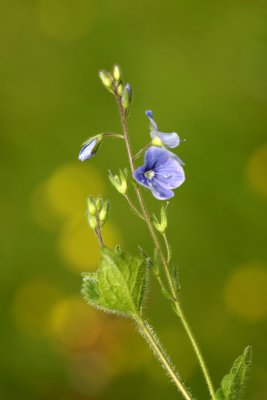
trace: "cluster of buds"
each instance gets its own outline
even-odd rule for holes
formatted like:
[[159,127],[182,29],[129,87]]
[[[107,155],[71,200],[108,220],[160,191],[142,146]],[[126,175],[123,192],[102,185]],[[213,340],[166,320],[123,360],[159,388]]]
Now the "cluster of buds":
[[128,112],[132,99],[132,91],[131,87],[129,83],[123,84],[121,77],[121,71],[119,66],[118,65],[114,65],[112,72],[108,72],[104,70],[99,71],[99,76],[102,83],[107,90],[114,95],[120,97],[122,106],[126,112],[127,110]]
[[104,200],[104,199],[100,197],[94,198],[90,195],[87,200],[87,214],[89,226],[98,234],[101,230],[101,229],[107,221],[109,214],[110,204],[109,200]]
[[110,181],[117,191],[124,196],[128,195],[127,194],[127,171],[125,168],[124,171],[120,170],[119,171],[119,175],[113,175],[111,171],[109,171],[109,177]]
[[166,204],[161,206],[160,218],[160,222],[158,219],[153,213],[152,218],[152,219],[154,227],[158,230],[157,231],[163,234],[166,231],[168,222],[167,219],[167,209],[168,203]]

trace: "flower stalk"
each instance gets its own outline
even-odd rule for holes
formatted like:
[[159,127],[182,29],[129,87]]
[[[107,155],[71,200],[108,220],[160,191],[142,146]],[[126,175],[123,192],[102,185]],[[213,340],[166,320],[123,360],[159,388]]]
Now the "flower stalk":
[[[201,352],[183,312],[180,301],[179,300],[176,291],[169,269],[168,261],[165,258],[158,238],[156,234],[147,209],[140,187],[135,184],[135,190],[145,222],[154,244],[159,254],[167,281],[175,311],[176,314],[179,318],[188,336],[200,365],[202,371],[208,387],[212,400],[216,400],[216,396],[212,381],[210,377],[209,372]],[[126,147],[130,168],[133,175],[135,170],[134,159],[129,138],[126,114],[123,109],[120,96],[115,94],[117,104],[120,116],[122,129],[125,140]]]
[[[162,293],[171,303],[172,308],[179,319],[190,341],[203,374],[212,400],[235,398],[237,400],[241,399],[248,368],[251,363],[251,347],[247,347],[241,356],[237,358],[230,372],[223,378],[220,388],[215,392],[213,384],[203,356],[186,318],[181,304],[180,295],[179,271],[177,265],[173,263],[171,249],[167,236],[166,231],[168,225],[167,210],[168,203],[163,203],[159,218],[154,214],[150,215],[142,193],[141,186],[149,190],[153,196],[159,200],[167,200],[174,196],[173,190],[179,187],[185,181],[184,162],[169,149],[175,148],[183,141],[176,132],[161,132],[150,110],[146,111],[149,123],[151,141],[134,156],[131,147],[127,123],[127,117],[130,110],[132,99],[132,90],[130,84],[123,85],[119,66],[115,65],[112,72],[100,71],[99,76],[105,88],[114,95],[119,112],[122,132],[121,134],[109,132],[99,134],[90,138],[84,143],[79,155],[79,160],[83,161],[93,158],[105,137],[124,139],[131,173],[134,180],[134,186],[137,202],[133,201],[129,195],[128,188],[127,169],[119,170],[119,173],[114,175],[109,170],[109,178],[112,185],[127,201],[131,210],[141,219],[145,222],[154,246],[154,256],[152,260],[139,245],[139,255],[135,256],[123,251],[120,246],[110,249],[105,245],[102,235],[102,228],[108,219],[110,202],[99,197],[95,198],[89,196],[87,202],[88,223],[95,233],[99,241],[101,256],[98,271],[83,273],[83,284],[82,293],[87,303],[103,311],[128,317],[136,322],[141,333],[185,400],[192,400],[191,395],[181,380],[153,330],[143,317],[143,306],[148,278],[150,271],[154,274],[159,284]],[[136,169],[134,163],[144,153],[144,164]]]

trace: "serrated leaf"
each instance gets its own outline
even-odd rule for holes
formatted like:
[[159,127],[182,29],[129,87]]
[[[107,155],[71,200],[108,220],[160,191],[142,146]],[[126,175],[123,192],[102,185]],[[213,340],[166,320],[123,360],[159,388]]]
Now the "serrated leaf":
[[244,387],[248,371],[250,365],[252,360],[252,350],[249,345],[244,351],[244,353],[236,359],[232,368],[231,369],[230,373],[225,376],[224,377],[221,383],[221,387],[217,390],[216,395],[216,400],[241,400],[243,395]]
[[128,253],[124,252],[117,246],[114,251],[104,246],[101,251],[101,257],[99,269],[94,273],[83,273],[83,279],[82,294],[88,303],[96,307],[108,312],[120,314],[134,318],[141,314],[145,290],[147,282],[147,270],[145,260],[143,257],[132,256]]

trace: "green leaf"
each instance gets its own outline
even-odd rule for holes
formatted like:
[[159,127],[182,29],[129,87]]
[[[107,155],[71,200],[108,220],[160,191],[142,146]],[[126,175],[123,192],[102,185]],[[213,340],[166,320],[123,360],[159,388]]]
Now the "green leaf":
[[84,273],[83,278],[82,293],[87,303],[105,311],[113,313],[120,314],[134,318],[141,315],[145,291],[147,285],[148,273],[144,257],[136,257],[124,252],[117,246],[114,251],[104,246],[101,251],[101,257],[99,269],[94,273]]
[[244,351],[243,354],[236,359],[230,373],[225,376],[224,377],[221,383],[221,387],[217,390],[216,395],[216,400],[240,400],[242,397],[245,383],[249,367],[251,365],[252,357],[252,351],[251,346],[247,346]]

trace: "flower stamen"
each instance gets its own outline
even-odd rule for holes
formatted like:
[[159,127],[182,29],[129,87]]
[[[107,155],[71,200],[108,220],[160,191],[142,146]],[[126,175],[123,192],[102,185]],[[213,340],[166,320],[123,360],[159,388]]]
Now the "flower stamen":
[[156,173],[152,170],[145,172],[144,174],[146,177],[147,178],[150,180],[152,180],[155,174]]

